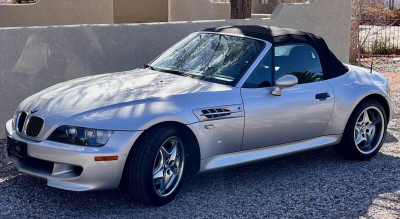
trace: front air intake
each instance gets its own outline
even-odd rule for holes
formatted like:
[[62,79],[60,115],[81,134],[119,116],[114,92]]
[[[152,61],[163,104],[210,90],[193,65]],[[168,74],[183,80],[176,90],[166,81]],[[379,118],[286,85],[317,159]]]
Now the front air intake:
[[42,118],[34,116],[32,116],[28,121],[25,134],[28,136],[33,137],[35,137],[39,135],[42,130],[44,124],[44,120]]
[[24,112],[20,112],[18,116],[17,115],[17,120],[16,122],[17,126],[17,130],[21,133],[24,127],[25,122],[27,115],[28,114]]

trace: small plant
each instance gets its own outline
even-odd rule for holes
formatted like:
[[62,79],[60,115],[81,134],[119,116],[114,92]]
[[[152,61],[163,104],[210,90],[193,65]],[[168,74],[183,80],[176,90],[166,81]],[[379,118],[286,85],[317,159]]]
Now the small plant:
[[361,52],[364,54],[371,53],[374,55],[391,55],[393,54],[400,55],[400,46],[395,44],[390,41],[390,38],[386,38],[384,39],[377,39],[371,43],[367,44],[363,47],[361,48]]
[[400,9],[396,10],[392,10],[378,6],[371,6],[365,8],[363,14],[364,18],[362,19],[372,20],[376,19],[393,20],[400,19]]

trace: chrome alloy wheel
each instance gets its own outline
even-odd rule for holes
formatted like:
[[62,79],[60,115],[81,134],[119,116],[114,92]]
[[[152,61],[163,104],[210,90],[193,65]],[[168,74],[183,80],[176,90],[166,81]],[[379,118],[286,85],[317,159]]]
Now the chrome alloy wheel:
[[381,111],[375,106],[370,106],[365,109],[359,116],[356,123],[354,130],[354,141],[359,151],[364,154],[369,154],[373,152],[380,144],[384,135],[384,118]]
[[155,190],[158,195],[164,197],[169,195],[175,190],[179,183],[183,174],[185,158],[184,154],[184,150],[182,142],[178,137],[172,136],[165,141],[161,146],[155,159],[153,167],[153,185]]

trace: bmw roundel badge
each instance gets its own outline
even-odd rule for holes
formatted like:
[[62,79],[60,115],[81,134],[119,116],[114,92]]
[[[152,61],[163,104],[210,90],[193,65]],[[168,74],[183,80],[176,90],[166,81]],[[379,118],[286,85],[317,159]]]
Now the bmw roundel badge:
[[35,108],[31,110],[31,114],[33,114],[39,111],[39,108]]

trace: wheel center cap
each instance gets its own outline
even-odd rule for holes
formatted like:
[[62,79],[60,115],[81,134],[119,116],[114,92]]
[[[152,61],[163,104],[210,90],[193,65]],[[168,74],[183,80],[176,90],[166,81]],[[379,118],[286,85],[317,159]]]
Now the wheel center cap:
[[362,127],[362,131],[365,132],[366,131],[366,127]]
[[169,169],[169,165],[167,164],[168,163],[164,164],[164,170],[165,170]]

